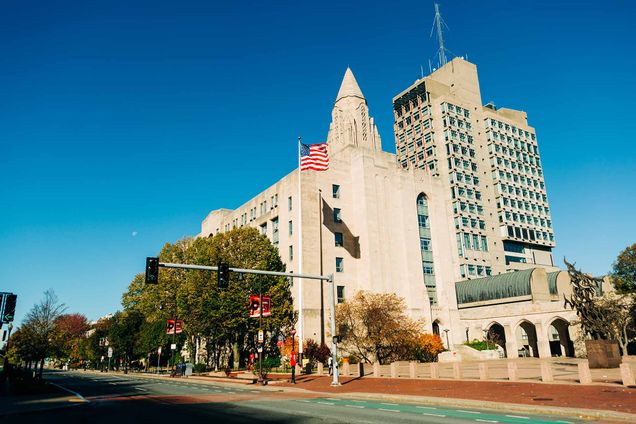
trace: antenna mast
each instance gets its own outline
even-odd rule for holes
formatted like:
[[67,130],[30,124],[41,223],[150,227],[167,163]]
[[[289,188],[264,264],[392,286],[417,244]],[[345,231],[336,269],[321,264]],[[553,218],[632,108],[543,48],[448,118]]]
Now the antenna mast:
[[439,47],[438,53],[439,67],[443,66],[448,62],[446,57],[442,31],[442,25],[445,25],[440,13],[438,3],[434,3],[435,11],[435,15],[434,20],[433,27],[431,31],[431,37],[435,28],[436,30]]

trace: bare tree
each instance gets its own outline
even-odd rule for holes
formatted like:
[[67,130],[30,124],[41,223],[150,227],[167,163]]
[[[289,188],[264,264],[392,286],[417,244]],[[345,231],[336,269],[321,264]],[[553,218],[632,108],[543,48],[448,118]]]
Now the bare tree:
[[51,353],[53,343],[52,339],[58,318],[65,312],[66,306],[60,302],[51,288],[44,293],[44,298],[27,313],[24,324],[22,326],[32,340],[31,346],[34,351],[31,355],[35,360],[40,362],[39,378],[42,378],[42,372],[45,358]]

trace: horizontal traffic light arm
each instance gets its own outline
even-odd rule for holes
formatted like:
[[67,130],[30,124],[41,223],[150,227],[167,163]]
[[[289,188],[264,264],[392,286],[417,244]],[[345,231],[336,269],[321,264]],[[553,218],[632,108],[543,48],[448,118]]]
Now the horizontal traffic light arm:
[[[229,268],[229,271],[238,273],[247,274],[269,275],[276,276],[291,277],[309,279],[322,280],[330,282],[333,282],[333,275],[326,276],[309,274],[303,274],[284,272],[236,268]],[[218,271],[218,266],[210,266],[186,264],[164,263],[160,262],[158,267],[201,270],[214,271]]]

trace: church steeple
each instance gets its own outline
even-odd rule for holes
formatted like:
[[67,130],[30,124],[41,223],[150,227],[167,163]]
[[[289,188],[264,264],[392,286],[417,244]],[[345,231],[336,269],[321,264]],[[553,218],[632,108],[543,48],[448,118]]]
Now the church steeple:
[[334,153],[349,145],[376,150],[381,150],[381,143],[379,134],[372,117],[370,117],[366,100],[350,68],[347,68],[337,95],[332,114],[332,122],[330,126],[327,143],[330,147],[330,152]]
[[361,99],[365,99],[363,94],[349,66],[346,71],[339,90],[338,94],[336,98],[336,102],[343,98],[348,97],[357,97]]

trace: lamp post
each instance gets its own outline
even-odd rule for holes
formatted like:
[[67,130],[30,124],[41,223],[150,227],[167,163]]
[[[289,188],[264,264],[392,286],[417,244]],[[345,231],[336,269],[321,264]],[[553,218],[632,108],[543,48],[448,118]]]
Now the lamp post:
[[290,361],[291,365],[291,380],[292,384],[295,384],[295,370],[296,366],[295,353],[295,339],[296,329],[291,329],[290,333],[292,337],[292,348]]
[[449,341],[449,337],[448,334],[450,330],[449,329],[445,329],[444,331],[446,336],[447,344],[447,346],[449,350],[451,349]]

